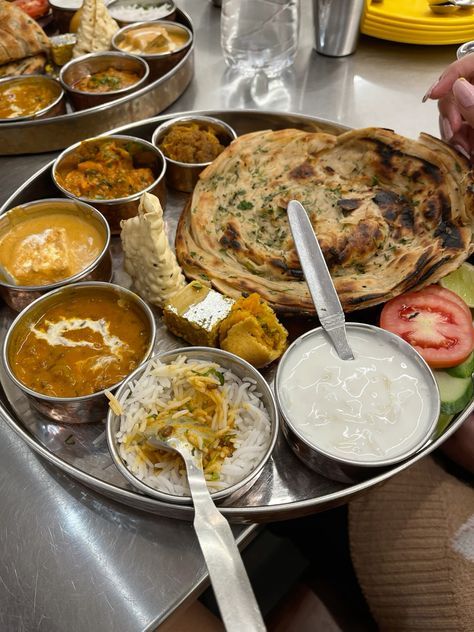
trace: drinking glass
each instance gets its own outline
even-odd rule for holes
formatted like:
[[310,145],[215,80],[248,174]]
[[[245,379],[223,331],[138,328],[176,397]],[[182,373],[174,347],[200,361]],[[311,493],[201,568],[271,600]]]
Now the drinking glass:
[[262,71],[267,77],[275,77],[294,62],[298,44],[299,18],[299,0],[222,0],[221,19],[221,44],[224,58],[228,66],[237,70],[244,75],[252,76]]

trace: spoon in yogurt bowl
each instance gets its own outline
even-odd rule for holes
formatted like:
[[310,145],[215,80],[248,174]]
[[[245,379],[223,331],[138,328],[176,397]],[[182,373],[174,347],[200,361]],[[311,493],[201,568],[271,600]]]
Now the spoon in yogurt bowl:
[[295,200],[288,203],[287,213],[292,234],[301,265],[320,323],[330,339],[339,357],[343,360],[353,360],[354,356],[347,339],[345,323],[345,316],[319,243],[307,213],[302,204]]
[[308,215],[300,202],[291,201],[288,206],[288,218],[303,271],[322,326],[307,332],[292,342],[280,360],[275,379],[275,393],[281,415],[283,433],[295,454],[309,467],[326,477],[345,483],[354,483],[364,478],[371,469],[390,466],[412,456],[430,441],[435,431],[440,409],[439,391],[433,373],[417,350],[402,338],[377,326],[365,323],[346,322],[342,308]]

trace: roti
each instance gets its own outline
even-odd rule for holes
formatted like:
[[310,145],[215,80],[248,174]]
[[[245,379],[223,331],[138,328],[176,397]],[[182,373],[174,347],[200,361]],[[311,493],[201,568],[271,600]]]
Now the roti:
[[6,64],[48,52],[50,47],[49,39],[39,25],[21,9],[15,5],[4,0],[0,0],[0,65]]
[[39,54],[16,61],[0,65],[0,77],[19,75],[40,74],[44,73],[47,60],[45,54]]
[[418,289],[435,282],[460,265],[471,254],[474,216],[474,179],[467,160],[443,142],[423,134],[416,142],[386,129],[368,128],[347,132],[338,136],[292,129],[256,132],[239,137],[203,172],[188,205],[181,216],[176,239],[177,258],[189,278],[208,278],[218,290],[233,297],[243,292],[257,292],[277,310],[284,313],[315,312],[294,246],[286,216],[286,206],[291,199],[299,200],[306,208],[326,259],[344,310],[348,312],[378,304],[411,289]]

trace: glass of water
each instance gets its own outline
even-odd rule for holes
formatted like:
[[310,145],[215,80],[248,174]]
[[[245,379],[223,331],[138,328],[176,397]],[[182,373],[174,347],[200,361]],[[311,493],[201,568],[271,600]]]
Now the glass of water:
[[237,70],[244,75],[253,76],[261,71],[268,77],[275,77],[294,62],[298,45],[299,19],[299,0],[222,0],[221,19],[221,44],[224,58],[228,66]]

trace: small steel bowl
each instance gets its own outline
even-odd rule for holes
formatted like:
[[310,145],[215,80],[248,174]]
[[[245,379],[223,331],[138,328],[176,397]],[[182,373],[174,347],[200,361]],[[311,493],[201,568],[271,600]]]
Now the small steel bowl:
[[[105,52],[91,53],[69,61],[61,70],[59,79],[62,86],[67,92],[72,103],[77,111],[112,101],[129,94],[144,86],[148,79],[149,73],[149,67],[145,60],[137,56],[122,52]],[[106,70],[111,67],[120,70],[135,72],[139,78],[137,82],[131,86],[103,93],[83,91],[75,87],[78,81],[95,73]]]
[[49,76],[43,75],[24,75],[22,76],[16,76],[0,79],[0,90],[5,86],[9,85],[20,84],[36,87],[42,84],[48,87],[51,91],[51,102],[45,107],[33,114],[11,118],[0,118],[0,124],[49,118],[66,113],[65,94],[59,82]]
[[440,399],[438,387],[432,371],[421,356],[413,347],[400,337],[388,331],[375,326],[363,323],[346,323],[347,334],[360,332],[365,330],[390,347],[400,351],[417,366],[423,377],[430,396],[427,402],[428,410],[425,421],[426,425],[424,434],[420,440],[406,448],[404,452],[396,456],[369,461],[365,461],[332,454],[305,436],[298,428],[285,407],[282,395],[283,388],[281,384],[283,369],[288,358],[295,350],[301,342],[312,336],[326,336],[324,330],[320,327],[303,334],[292,343],[280,360],[275,379],[275,394],[282,420],[282,427],[284,435],[293,451],[305,465],[327,478],[347,484],[351,484],[366,478],[369,473],[372,477],[382,469],[410,458],[434,437],[440,410]]
[[48,0],[48,4],[50,5],[54,21],[60,33],[66,33],[70,31],[70,22],[77,11],[81,8],[83,3],[82,0]]
[[[65,150],[58,156],[53,165],[52,172],[52,177],[55,184],[60,191],[69,198],[79,200],[91,204],[104,214],[113,234],[118,234],[120,230],[120,223],[122,219],[127,219],[137,214],[140,198],[145,191],[157,195],[164,209],[166,202],[166,187],[165,183],[166,161],[161,151],[149,142],[135,137],[123,135],[109,135],[89,139],[76,143]],[[58,180],[62,174],[76,168],[80,158],[78,151],[80,146],[86,143],[97,144],[113,141],[122,146],[127,146],[127,150],[132,154],[135,167],[150,167],[155,175],[155,181],[146,188],[126,197],[113,199],[104,199],[100,200],[76,196],[63,187]]]
[[[39,297],[54,289],[80,281],[110,281],[112,276],[112,264],[110,250],[110,229],[104,216],[93,207],[83,202],[60,198],[54,198],[30,202],[13,208],[0,216],[0,236],[8,232],[10,228],[33,216],[64,214],[78,215],[87,221],[93,223],[103,236],[104,244],[102,249],[98,256],[83,270],[74,275],[52,284],[37,286],[27,286],[13,285],[7,282],[0,272],[0,295],[13,310],[20,311]],[[51,224],[54,226],[54,219]]]
[[150,69],[150,79],[156,79],[162,76],[175,67],[178,62],[183,58],[191,46],[193,39],[193,34],[188,28],[179,23],[165,20],[158,20],[154,21],[147,21],[134,23],[124,27],[117,31],[112,39],[112,48],[122,52],[125,50],[121,46],[125,35],[131,31],[150,26],[150,24],[163,26],[169,32],[179,32],[186,35],[187,38],[184,44],[172,51],[154,54],[142,53],[133,53],[147,61]]
[[[143,8],[148,7],[162,7],[160,15],[156,17],[140,18],[140,21],[152,21],[161,20],[174,21],[176,17],[176,6],[174,0],[141,0],[140,5]],[[110,14],[120,27],[126,26],[137,22],[137,19],[126,19],[120,16],[120,9],[123,9],[131,5],[137,4],[136,0],[116,0],[107,8]]]
[[[236,133],[227,123],[213,117],[188,115],[171,119],[161,124],[154,132],[152,138],[153,145],[159,148],[160,143],[173,126],[177,124],[188,123],[196,123],[204,128],[210,128],[214,130],[221,144],[225,147],[238,137]],[[177,161],[168,157],[163,151],[167,164],[167,169],[166,178],[168,185],[179,191],[186,192],[192,192],[199,178],[199,174],[213,161],[202,163],[188,163]]]
[[21,382],[15,375],[10,362],[12,350],[23,341],[26,330],[44,314],[45,310],[55,305],[67,302],[71,296],[76,296],[80,293],[90,293],[98,290],[102,294],[109,293],[116,297],[132,302],[148,326],[150,340],[142,361],[148,360],[153,350],[156,336],[156,326],[154,316],[150,308],[139,296],[127,289],[113,284],[100,282],[85,282],[59,288],[36,300],[20,313],[9,327],[3,343],[2,359],[4,368],[8,376],[13,382],[26,396],[34,408],[44,416],[59,423],[72,424],[80,424],[100,421],[106,417],[108,402],[105,391],[112,391],[119,387],[124,380],[105,389],[89,395],[74,397],[55,397],[36,392]]
[[[204,347],[187,347],[161,353],[152,357],[150,361],[157,359],[163,362],[171,362],[181,355],[185,355],[188,359],[211,361],[231,371],[240,378],[249,377],[255,380],[257,392],[261,394],[262,400],[270,418],[271,424],[270,442],[266,451],[255,469],[243,479],[227,488],[211,493],[214,501],[225,500],[229,502],[239,497],[249,489],[257,479],[271,455],[277,438],[279,426],[277,407],[271,390],[265,379],[254,367],[244,360],[233,354],[219,349]],[[110,408],[107,418],[107,441],[112,458],[118,468],[125,478],[134,486],[146,494],[165,502],[188,505],[192,503],[190,496],[178,496],[160,491],[145,484],[130,471],[121,457],[116,436],[120,426],[120,416],[115,414]],[[118,401],[127,394],[130,382],[138,379],[149,364],[146,363],[133,372],[124,382],[116,394]]]

